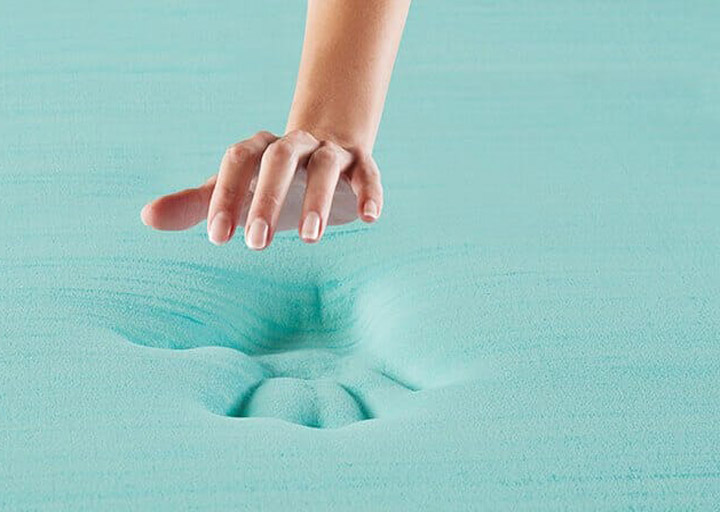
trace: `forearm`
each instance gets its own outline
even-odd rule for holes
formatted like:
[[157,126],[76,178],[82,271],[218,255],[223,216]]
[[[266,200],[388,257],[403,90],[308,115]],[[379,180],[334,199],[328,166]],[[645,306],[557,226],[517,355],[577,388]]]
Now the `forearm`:
[[371,152],[378,128],[393,67],[409,6],[411,0],[309,0],[302,56],[294,97],[288,120],[286,131],[300,129],[312,133],[318,138],[331,140],[345,147]]

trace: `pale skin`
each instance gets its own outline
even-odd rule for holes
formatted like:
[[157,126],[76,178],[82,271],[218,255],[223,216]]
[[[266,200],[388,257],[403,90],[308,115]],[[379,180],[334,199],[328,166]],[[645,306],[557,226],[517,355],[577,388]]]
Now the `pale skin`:
[[[306,243],[314,243],[320,240],[325,230],[335,189],[339,179],[347,179],[357,198],[357,216],[369,224],[379,219],[383,206],[383,192],[379,171],[372,154],[393,67],[411,0],[309,0],[302,55],[295,92],[284,135],[276,135],[265,130],[230,146],[223,156],[218,173],[197,188],[188,189],[158,198],[144,207],[141,214],[144,223],[158,230],[185,230],[206,219],[210,242],[221,246],[232,239],[239,227],[243,229],[246,246],[261,251],[271,243],[283,203],[296,170],[301,164],[307,168],[307,184],[298,226],[299,237]],[[241,203],[253,177],[257,172],[257,183],[245,226],[238,226]]]

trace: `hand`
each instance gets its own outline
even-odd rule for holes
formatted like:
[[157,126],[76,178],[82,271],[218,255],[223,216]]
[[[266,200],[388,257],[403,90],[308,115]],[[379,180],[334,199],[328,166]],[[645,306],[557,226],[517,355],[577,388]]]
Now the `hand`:
[[[319,140],[307,131],[293,130],[280,138],[264,130],[228,148],[221,162],[219,172],[197,188],[188,189],[156,199],[143,208],[141,216],[144,223],[156,229],[165,230],[186,230],[206,218],[210,241],[220,246],[232,238],[240,221],[243,205],[247,210],[247,221],[245,225],[245,240],[248,247],[259,251],[269,245],[278,226],[278,219],[292,181],[299,167],[307,167],[307,183],[298,223],[299,237],[308,244],[320,241],[328,222],[332,202],[339,180],[347,180],[357,199],[357,216],[369,224],[379,217],[383,204],[383,192],[378,168],[371,156],[350,148],[345,148],[330,140]],[[254,177],[258,180],[249,206],[243,202],[250,199],[249,190]]]

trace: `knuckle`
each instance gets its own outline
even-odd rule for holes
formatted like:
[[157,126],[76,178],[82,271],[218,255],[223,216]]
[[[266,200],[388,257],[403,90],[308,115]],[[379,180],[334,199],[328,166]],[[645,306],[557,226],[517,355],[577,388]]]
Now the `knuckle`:
[[294,129],[288,132],[287,131],[286,137],[297,137],[306,136],[307,134],[308,133],[301,129]]
[[380,186],[380,173],[376,165],[366,160],[357,163],[355,168],[352,173],[352,181],[360,185],[368,186],[371,185]]
[[294,129],[287,133],[283,138],[292,141],[300,141],[307,140],[311,135],[307,132],[303,130],[299,129]]
[[376,181],[380,182],[380,172],[377,166],[372,163],[369,163],[364,166],[366,176],[370,179]]
[[265,153],[265,157],[273,159],[288,160],[294,156],[295,150],[294,146],[287,140],[283,139],[278,139],[278,140],[269,145]]
[[278,193],[268,191],[260,194],[255,197],[255,204],[256,208],[260,211],[266,212],[273,211],[278,208],[279,208],[282,202],[282,199]]
[[229,160],[233,162],[238,162],[242,160],[253,156],[253,151],[251,147],[245,142],[240,142],[232,145],[227,148],[226,154]]
[[368,187],[369,192],[374,195],[379,197],[382,198],[383,194],[383,189],[379,182],[373,182],[375,183],[371,183]]
[[298,129],[294,129],[287,133],[283,138],[291,142],[297,146],[310,146],[318,144],[318,140],[310,133],[306,131]]
[[329,149],[334,151],[339,154],[343,154],[348,152],[344,149],[344,148],[335,142],[330,140],[324,140],[321,147],[325,148],[329,148]]
[[265,130],[261,130],[256,133],[253,137],[255,139],[261,139],[263,140],[276,137],[270,132]]
[[322,146],[313,153],[310,160],[310,165],[314,167],[336,167],[339,162],[339,156],[338,151],[329,146]]
[[328,193],[327,190],[320,194],[316,193],[311,196],[308,196],[303,203],[302,208],[304,212],[309,212],[313,211],[318,213],[320,217],[326,221],[330,212],[332,204],[332,193]]
[[364,173],[353,174],[351,182],[357,189],[365,191],[366,194],[382,196],[382,187],[379,177]]
[[219,200],[226,203],[231,201],[238,196],[238,190],[234,187],[232,187],[225,183],[218,183],[215,187],[214,194],[217,198]]

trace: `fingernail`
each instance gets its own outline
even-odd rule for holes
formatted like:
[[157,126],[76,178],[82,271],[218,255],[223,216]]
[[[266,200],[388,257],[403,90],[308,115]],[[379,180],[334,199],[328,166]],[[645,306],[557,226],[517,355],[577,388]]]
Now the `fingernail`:
[[147,219],[148,214],[150,205],[148,204],[142,208],[141,213],[141,219],[142,221],[146,226],[149,225],[146,219]]
[[269,227],[266,221],[261,218],[256,218],[251,224],[246,234],[245,240],[247,245],[250,249],[259,250],[264,248],[267,244],[267,242]]
[[320,225],[321,221],[319,215],[315,212],[309,212],[305,218],[301,228],[301,236],[304,240],[313,241],[317,240],[319,236],[320,232]]
[[231,230],[231,224],[229,215],[225,212],[219,212],[213,218],[208,232],[210,241],[217,245],[221,245],[227,241]]
[[374,200],[370,199],[365,202],[363,210],[363,214],[368,217],[375,219],[378,217],[378,207]]

